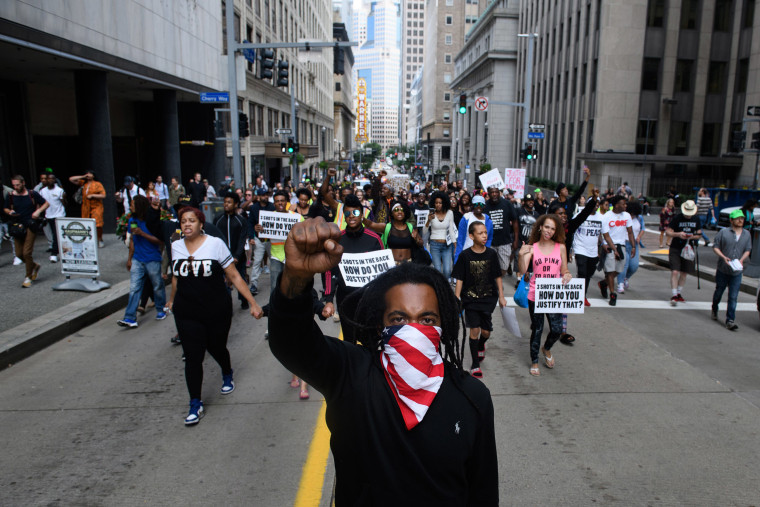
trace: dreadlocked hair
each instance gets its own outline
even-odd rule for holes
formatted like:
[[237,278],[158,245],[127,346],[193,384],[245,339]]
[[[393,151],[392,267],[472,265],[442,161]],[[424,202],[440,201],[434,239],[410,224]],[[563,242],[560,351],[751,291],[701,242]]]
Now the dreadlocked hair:
[[[384,273],[362,288],[351,293],[342,302],[339,309],[340,316],[356,329],[356,338],[366,347],[376,353],[383,349],[382,338],[380,332],[383,326],[383,315],[386,309],[385,293],[393,287],[403,284],[427,285],[433,288],[437,298],[442,331],[440,352],[443,359],[461,373],[465,372],[462,365],[462,347],[458,341],[459,329],[459,304],[448,282],[440,272],[429,266],[406,262]],[[379,364],[379,354],[374,355]],[[466,338],[463,329],[462,341]]]

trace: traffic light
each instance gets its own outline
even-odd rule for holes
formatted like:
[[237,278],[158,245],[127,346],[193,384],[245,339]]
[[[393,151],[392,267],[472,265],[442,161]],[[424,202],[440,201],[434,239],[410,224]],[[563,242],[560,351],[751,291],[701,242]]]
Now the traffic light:
[[531,149],[532,160],[535,161],[537,160],[538,156],[538,147],[534,145]]
[[466,114],[467,110],[467,95],[465,94],[461,94],[459,98],[459,113],[462,114]]
[[282,154],[286,154],[287,152],[287,143],[281,143],[281,152]]
[[243,113],[239,113],[239,138],[245,138],[250,135],[248,119],[247,115]]
[[531,144],[527,144],[525,150],[525,157],[527,161],[533,160],[533,145]]
[[300,148],[300,144],[296,142],[294,142],[293,147],[294,151],[297,153],[299,152]]
[[760,132],[752,133],[750,148],[753,149],[760,149]]
[[260,70],[259,77],[261,79],[270,79],[273,77],[274,57],[274,51],[270,49],[264,49],[260,51],[261,58],[259,70]]
[[278,63],[278,72],[277,87],[287,87],[289,82],[288,80],[289,76],[289,62],[281,59]]
[[745,149],[746,131],[733,131],[731,141],[731,152],[740,152]]
[[291,137],[288,138],[287,149],[287,153],[290,154],[294,153],[295,149],[294,144],[294,139]]

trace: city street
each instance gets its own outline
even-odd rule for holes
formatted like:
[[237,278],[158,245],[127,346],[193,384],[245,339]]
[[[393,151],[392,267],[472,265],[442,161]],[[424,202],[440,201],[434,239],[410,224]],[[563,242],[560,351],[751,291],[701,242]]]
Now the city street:
[[[753,296],[740,294],[736,333],[710,320],[708,306],[714,285],[704,280],[700,291],[691,277],[683,294],[688,302],[671,309],[666,271],[644,263],[615,309],[601,299],[594,278],[589,295],[592,305],[583,316],[569,316],[569,331],[577,337],[576,346],[555,345],[556,367],[535,378],[528,375],[528,311],[517,308],[523,338],[506,335],[499,318],[482,367],[495,404],[501,505],[675,504],[694,505],[756,505],[755,481],[760,460],[759,418],[760,414],[760,342],[757,338],[760,324]],[[4,505],[86,504],[91,505],[183,504],[250,505],[329,505],[334,476],[323,419],[321,395],[313,390],[310,401],[298,401],[298,391],[287,386],[291,376],[273,357],[263,336],[266,324],[237,309],[229,341],[237,389],[231,396],[220,396],[221,374],[215,362],[207,358],[204,393],[207,415],[197,427],[185,428],[182,421],[188,407],[180,347],[169,344],[175,328],[171,319],[156,323],[153,310],[141,318],[138,330],[117,328],[118,312],[0,372],[0,412]],[[328,320],[322,328],[336,335],[338,325]],[[269,293],[264,287],[257,299],[265,304]],[[505,281],[507,296],[513,292],[509,281]]]

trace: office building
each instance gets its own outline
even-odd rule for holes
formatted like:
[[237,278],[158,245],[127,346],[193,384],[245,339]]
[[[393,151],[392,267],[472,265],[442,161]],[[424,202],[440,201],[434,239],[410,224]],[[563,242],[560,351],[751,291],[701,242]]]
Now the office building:
[[416,142],[416,126],[409,124],[414,122],[409,120],[412,97],[412,83],[423,63],[425,0],[408,0],[402,3],[402,33],[401,38],[402,42],[401,63],[401,93],[404,101],[400,104],[400,132],[401,144],[412,144]]
[[[520,5],[520,32],[537,32],[533,73],[531,122],[546,124],[546,139],[537,142],[539,161],[529,163],[531,173],[559,181],[579,181],[582,166],[587,163],[594,174],[592,182],[605,188],[618,186],[625,180],[635,191],[654,196],[663,196],[671,184],[682,193],[693,194],[693,187],[719,185],[740,186],[754,183],[754,156],[741,155],[731,145],[732,131],[741,130],[747,106],[760,105],[760,21],[754,0],[693,0],[581,1],[551,2],[523,0]],[[518,101],[525,96],[525,73],[527,40],[522,40],[518,64]],[[516,122],[515,145],[522,139],[522,117]],[[757,129],[757,123],[744,123],[751,133]]]

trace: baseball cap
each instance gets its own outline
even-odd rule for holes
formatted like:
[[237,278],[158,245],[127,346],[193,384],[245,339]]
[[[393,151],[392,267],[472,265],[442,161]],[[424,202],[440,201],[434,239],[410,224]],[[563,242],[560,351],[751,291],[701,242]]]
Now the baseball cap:
[[529,200],[534,201],[535,199],[534,194],[532,193],[526,193],[524,197],[523,196],[523,200]]
[[126,176],[123,181],[124,186],[125,185],[129,185],[129,184],[134,182],[134,179],[130,176]]
[[255,191],[257,196],[268,195],[268,191],[266,189],[262,188],[259,189]]
[[191,197],[188,195],[183,195],[185,194],[178,196],[177,203],[172,207],[176,210],[174,211],[179,211],[179,209],[183,207],[188,206],[191,204]]
[[740,218],[744,218],[744,213],[739,209],[735,209],[737,210],[732,211],[729,216],[730,219]]
[[473,197],[472,202],[473,206],[478,205],[486,206],[485,205],[485,199],[480,195],[475,195],[477,196]]

